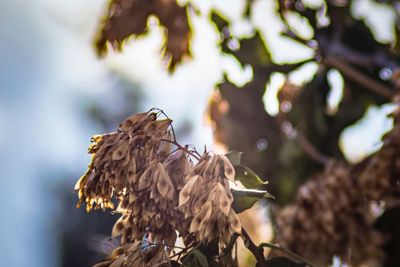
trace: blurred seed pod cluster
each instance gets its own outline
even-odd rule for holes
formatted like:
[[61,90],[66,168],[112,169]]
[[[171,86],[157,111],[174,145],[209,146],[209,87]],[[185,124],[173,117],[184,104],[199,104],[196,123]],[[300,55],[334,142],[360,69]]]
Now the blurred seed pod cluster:
[[[394,124],[393,129],[386,134],[383,138],[383,143],[381,149],[354,168],[354,175],[357,176],[357,183],[364,196],[371,200],[380,201],[384,201],[389,205],[393,204],[397,205],[400,198],[400,108],[398,108],[391,114]],[[395,103],[400,107],[400,97],[395,99]]]
[[361,197],[348,166],[335,162],[328,165],[324,172],[312,178],[300,188],[294,204],[285,207],[279,214],[277,218],[278,234],[277,242],[282,245],[306,258],[311,259],[319,266],[328,266],[335,255],[345,260],[350,259],[351,263],[357,265],[372,257],[377,256],[377,246],[379,239],[372,230],[373,216],[369,209],[369,202]]
[[[220,251],[227,247],[233,233],[241,234],[241,222],[232,208],[233,197],[230,188],[229,181],[234,181],[236,171],[227,157],[206,152],[202,156],[196,151],[182,146],[176,142],[170,119],[157,119],[162,111],[136,114],[129,117],[120,124],[116,132],[93,137],[89,152],[93,156],[87,172],[80,178],[75,187],[78,192],[79,199],[78,208],[85,202],[87,211],[109,208],[122,215],[113,227],[112,238],[121,236],[121,245],[104,261],[97,266],[155,266],[154,259],[162,260],[168,257],[175,244],[178,234],[182,237],[186,247],[218,240]],[[143,265],[135,265],[140,261],[144,261]],[[151,251],[152,257],[146,256]],[[192,158],[197,161],[193,164]]]
[[371,203],[384,203],[386,208],[399,204],[400,180],[400,108],[392,114],[394,121],[394,128],[384,136],[381,149],[356,166],[348,166],[337,162],[329,163],[324,172],[311,179],[300,188],[294,204],[288,206],[279,212],[277,219],[277,225],[278,231],[277,242],[307,258],[315,260],[317,264],[325,266],[329,264],[334,256],[338,256],[344,261],[355,266],[361,266],[365,264],[370,267],[382,261],[382,255],[379,247],[384,239],[372,227],[377,215],[371,211]]

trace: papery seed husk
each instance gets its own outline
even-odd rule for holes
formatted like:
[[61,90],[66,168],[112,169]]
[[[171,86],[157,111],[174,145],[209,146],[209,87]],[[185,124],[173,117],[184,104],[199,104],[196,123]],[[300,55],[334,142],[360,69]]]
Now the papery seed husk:
[[124,257],[125,259],[124,255],[121,255],[121,256],[117,258],[114,262],[109,265],[109,267],[122,267],[124,263]]
[[208,162],[204,170],[204,177],[208,179],[212,178],[213,175],[216,169],[217,168],[215,168],[218,161],[217,157],[215,156],[213,156]]
[[203,174],[204,169],[207,165],[208,167],[208,162],[210,157],[208,156],[205,157],[201,159],[200,160],[194,167],[193,174],[188,174],[191,176],[195,175],[196,174]]
[[217,187],[218,187],[220,192],[219,199],[219,207],[222,212],[225,216],[228,216],[231,208],[230,202],[227,195],[224,187],[219,183],[217,183]]
[[235,232],[239,234],[241,234],[241,225],[239,217],[236,214],[233,210],[234,209],[231,209],[229,215],[228,219],[229,221],[229,225],[231,229]]
[[157,167],[158,177],[157,186],[158,190],[160,193],[164,198],[168,196],[171,199],[174,197],[170,194],[168,195],[168,192],[174,187],[171,181],[169,176],[165,170],[165,169],[162,163],[158,163]]
[[223,161],[224,165],[224,171],[225,177],[232,181],[235,181],[235,170],[228,158],[224,155],[219,155],[220,159]]
[[201,221],[201,216],[198,215],[193,218],[191,223],[190,226],[189,232],[191,233],[196,232],[200,229],[199,228]]
[[188,202],[191,196],[191,192],[193,187],[196,183],[200,176],[199,175],[195,175],[190,178],[186,184],[182,189],[179,195],[179,206],[182,206]]
[[208,211],[211,210],[212,212],[212,203],[209,201],[203,205],[201,209],[194,218],[191,223],[189,232],[194,232],[198,231],[201,223]]
[[211,202],[207,202],[207,203],[203,205],[202,209],[206,210],[206,212],[203,218],[202,219],[202,224],[203,222],[205,223],[209,220],[212,214],[213,208],[212,204]]
[[133,128],[134,125],[141,122],[142,121],[146,118],[147,118],[148,114],[147,112],[143,113],[139,113],[132,115],[127,118],[120,124],[119,123],[118,129],[122,131],[128,131]]
[[171,124],[172,120],[168,119],[164,119],[166,120],[161,120],[155,121],[155,126],[156,126],[154,134],[153,133],[152,138],[159,139],[160,139],[165,135],[168,128]]
[[230,189],[229,180],[225,179],[223,181],[223,185],[228,198],[230,202],[231,205],[233,201],[233,196],[231,191]]
[[128,142],[125,140],[120,140],[121,143],[117,145],[119,146],[113,151],[111,159],[114,160],[120,160],[124,158],[128,153],[130,147]]
[[[158,151],[158,155],[162,161],[163,160],[164,160],[166,156],[170,153],[172,149],[172,145],[170,142],[162,141],[160,144]],[[169,132],[167,132],[165,137],[164,138],[164,139],[172,141],[172,134]]]
[[122,138],[122,135],[119,133],[110,133],[112,134],[107,134],[103,135],[103,142],[102,147],[107,148],[114,145],[115,144]]

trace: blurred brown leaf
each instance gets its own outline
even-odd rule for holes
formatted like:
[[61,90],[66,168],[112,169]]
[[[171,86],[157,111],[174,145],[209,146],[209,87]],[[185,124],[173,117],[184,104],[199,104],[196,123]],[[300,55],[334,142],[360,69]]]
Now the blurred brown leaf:
[[173,72],[177,64],[185,58],[191,55],[190,49],[191,29],[189,25],[187,13],[188,6],[179,6],[175,0],[112,0],[109,4],[107,11],[94,42],[96,50],[99,56],[104,56],[108,51],[107,42],[116,50],[121,51],[123,42],[132,36],[140,36],[148,32],[147,21],[150,15],[156,16],[163,27],[165,31],[165,39],[163,45],[163,58],[166,59],[168,71]]

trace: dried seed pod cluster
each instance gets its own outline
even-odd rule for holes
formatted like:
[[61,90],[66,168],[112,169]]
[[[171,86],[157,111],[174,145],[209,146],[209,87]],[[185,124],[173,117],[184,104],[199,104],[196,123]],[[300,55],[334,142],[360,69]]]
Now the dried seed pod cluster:
[[217,236],[220,238],[220,248],[224,247],[228,244],[233,233],[241,234],[241,225],[240,220],[231,206],[233,198],[229,185],[229,180],[233,181],[235,174],[233,166],[225,156],[207,154],[200,160],[191,172],[186,178],[186,184],[182,189],[179,196],[179,208],[185,213],[185,219],[190,219],[190,225],[189,232],[194,235],[196,240],[210,242]]
[[[109,208],[122,215],[113,227],[112,237],[121,237],[121,245],[105,260],[96,266],[162,266],[164,258],[168,256],[177,239],[177,232],[183,239],[186,246],[195,245],[201,242],[209,242],[219,239],[220,249],[227,247],[233,233],[241,234],[241,222],[231,206],[233,199],[228,180],[234,181],[236,171],[226,156],[216,155],[206,152],[202,155],[177,143],[172,128],[170,119],[158,119],[159,113],[152,112],[136,114],[129,117],[120,124],[116,132],[93,137],[89,152],[92,156],[92,160],[85,175],[80,178],[75,187],[79,196],[78,208],[85,201],[87,210]],[[145,239],[152,245],[151,250],[142,247]],[[192,158],[198,162],[193,167]],[[172,145],[177,146],[173,151]]]
[[[114,195],[119,203],[116,211],[124,214],[113,228],[113,237],[122,235],[122,244],[132,240],[140,240],[148,229],[155,234],[160,232],[158,239],[168,240],[172,239],[171,244],[175,242],[176,235],[174,230],[179,221],[179,213],[175,208],[178,201],[178,186],[182,186],[184,175],[192,168],[186,156],[179,151],[171,153],[170,143],[171,135],[168,129],[171,123],[170,119],[158,120],[155,113],[140,113],[129,117],[124,122],[120,124],[117,132],[93,138],[94,143],[89,149],[89,153],[93,154],[93,158],[86,173],[78,182],[75,189],[78,190],[80,200],[78,206],[86,200],[88,212],[93,208],[113,208],[112,196]],[[170,176],[174,171],[174,177]]]
[[157,121],[155,113],[140,113],[127,118],[124,122],[119,125],[119,130],[113,133],[92,137],[93,144],[89,147],[89,153],[92,154],[92,160],[85,175],[80,178],[74,189],[78,191],[79,199],[78,207],[84,201],[86,201],[86,206],[88,212],[93,208],[114,208],[110,198],[115,194],[117,197],[121,197],[124,193],[125,188],[136,184],[139,176],[143,173],[151,162],[157,159],[157,153],[161,143],[163,136],[167,134],[167,129],[172,121],[168,120]]
[[377,260],[381,256],[378,247],[380,240],[379,235],[371,228],[375,218],[370,211],[369,203],[360,193],[349,167],[338,163],[331,163],[323,173],[311,179],[300,188],[295,203],[284,208],[278,215],[277,219],[278,233],[277,242],[282,245],[306,258],[311,260],[319,266],[328,266],[335,255],[355,266],[360,264]]

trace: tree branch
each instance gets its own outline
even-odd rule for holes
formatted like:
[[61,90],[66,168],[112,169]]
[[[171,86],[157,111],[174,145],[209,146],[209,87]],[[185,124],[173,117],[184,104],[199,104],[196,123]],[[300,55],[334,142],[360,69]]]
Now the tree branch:
[[278,250],[287,254],[291,256],[292,258],[304,263],[310,267],[315,267],[314,265],[299,255],[279,245],[268,243],[262,243],[258,246],[261,248],[268,247],[272,249]]
[[335,68],[339,70],[343,74],[347,77],[360,84],[371,91],[375,93],[388,99],[390,99],[394,96],[394,92],[390,88],[379,82],[365,75],[361,72],[354,68],[343,60],[337,57],[329,56],[322,61],[327,65]]
[[302,133],[298,132],[297,135],[297,140],[305,153],[312,159],[322,164],[322,165],[326,165],[330,162],[330,158],[326,155],[323,154],[319,151],[316,148]]
[[255,244],[251,239],[247,232],[246,232],[244,228],[242,228],[242,238],[244,242],[245,245],[255,257],[257,261],[258,265],[256,266],[261,267],[267,267],[265,258],[263,252],[263,248],[256,245]]

